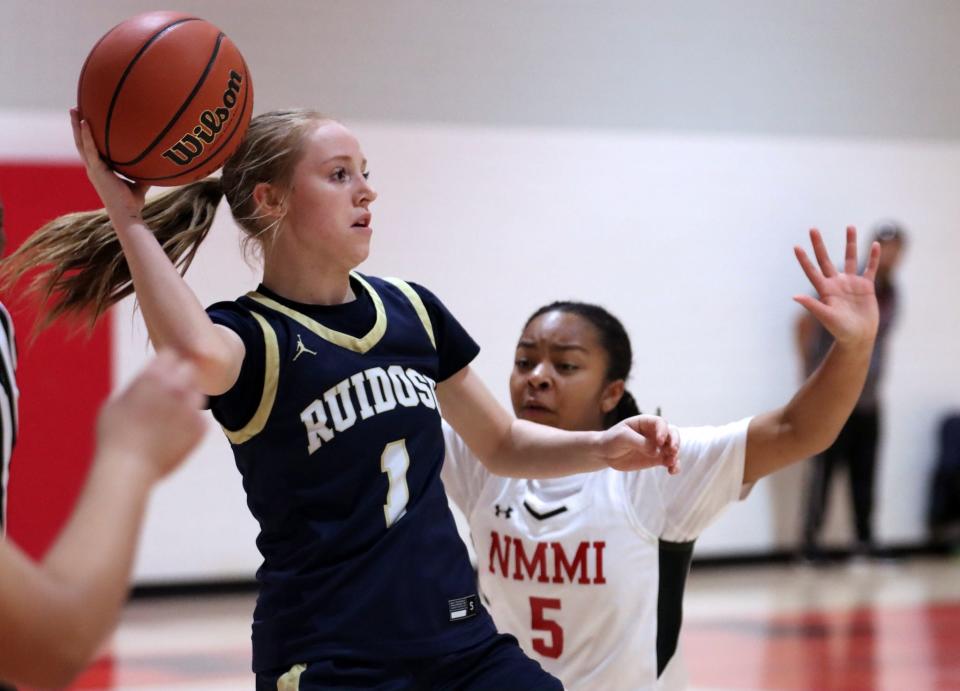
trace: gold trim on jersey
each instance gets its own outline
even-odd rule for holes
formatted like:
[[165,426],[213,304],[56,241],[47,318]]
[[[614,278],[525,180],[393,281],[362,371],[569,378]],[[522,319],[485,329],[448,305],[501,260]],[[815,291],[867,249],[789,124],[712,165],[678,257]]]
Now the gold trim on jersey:
[[300,687],[300,677],[307,667],[305,664],[295,664],[288,671],[277,679],[277,691],[299,691]]
[[259,406],[250,421],[242,429],[234,431],[228,430],[224,427],[224,431],[230,442],[236,445],[244,443],[263,430],[274,404],[277,391],[279,375],[279,351],[276,333],[265,318],[260,314],[250,311],[263,331],[265,348],[265,366],[263,390]]
[[397,287],[407,298],[414,308],[423,325],[434,348],[436,349],[436,344],[434,332],[429,314],[419,294],[406,282],[398,278],[388,277],[383,279]]
[[365,279],[355,272],[351,272],[351,276],[358,281],[370,296],[374,304],[376,312],[376,319],[374,325],[363,337],[359,338],[328,328],[315,320],[301,313],[255,291],[249,292],[246,296],[261,304],[294,320],[321,338],[340,347],[362,354],[366,353],[379,342],[386,330],[387,318],[383,303],[380,297],[374,289]]

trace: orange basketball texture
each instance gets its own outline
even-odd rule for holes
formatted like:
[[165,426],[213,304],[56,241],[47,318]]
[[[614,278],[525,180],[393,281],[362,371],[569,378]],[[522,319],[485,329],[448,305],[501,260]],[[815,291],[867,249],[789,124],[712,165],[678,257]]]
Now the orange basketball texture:
[[160,186],[175,186],[205,177],[220,167],[241,142],[250,120],[253,103],[253,91],[249,72],[243,58],[233,42],[211,23],[188,14],[162,11],[140,14],[117,25],[98,41],[83,64],[78,87],[78,106],[81,117],[88,121],[98,150],[112,169],[133,180]]

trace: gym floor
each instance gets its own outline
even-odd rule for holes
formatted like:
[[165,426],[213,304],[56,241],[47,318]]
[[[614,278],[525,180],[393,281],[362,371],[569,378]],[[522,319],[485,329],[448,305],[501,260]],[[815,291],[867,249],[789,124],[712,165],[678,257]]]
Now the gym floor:
[[[688,584],[682,642],[692,691],[801,690],[960,691],[960,562],[955,558],[928,558],[888,562],[875,562],[817,567],[780,566],[693,569]],[[251,594],[137,599],[126,608],[121,624],[108,649],[70,689],[122,690],[233,691],[253,688],[249,665],[249,622],[254,599]]]

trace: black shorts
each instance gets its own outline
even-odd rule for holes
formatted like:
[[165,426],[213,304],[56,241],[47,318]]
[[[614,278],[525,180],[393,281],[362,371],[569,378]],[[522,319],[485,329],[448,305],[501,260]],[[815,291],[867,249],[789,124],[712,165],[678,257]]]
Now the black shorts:
[[559,680],[545,672],[540,664],[526,656],[513,636],[498,634],[477,646],[437,657],[396,660],[378,660],[358,658],[342,658],[305,663],[286,669],[257,674],[255,691],[327,691],[335,689],[373,689],[380,691],[562,691],[563,687]]

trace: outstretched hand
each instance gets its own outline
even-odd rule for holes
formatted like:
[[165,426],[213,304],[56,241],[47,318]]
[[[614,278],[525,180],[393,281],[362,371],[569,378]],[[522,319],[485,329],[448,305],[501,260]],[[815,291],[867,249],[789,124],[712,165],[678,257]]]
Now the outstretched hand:
[[101,199],[107,212],[115,225],[122,220],[127,219],[139,220],[149,185],[127,181],[112,171],[102,159],[94,141],[88,122],[80,120],[79,110],[72,108],[70,114],[75,144],[81,159],[85,166],[88,177]]
[[671,474],[677,474],[680,470],[677,462],[680,440],[677,431],[668,425],[662,417],[650,415],[639,415],[627,419],[604,431],[601,442],[601,452],[607,465],[616,470],[631,471],[661,466],[665,466]]
[[113,456],[129,463],[140,461],[156,480],[166,475],[179,465],[200,440],[207,428],[201,411],[205,398],[197,389],[195,368],[187,361],[169,351],[161,351],[116,398],[105,405],[99,415],[97,429],[98,447],[101,452],[111,451]]
[[802,248],[795,246],[795,254],[804,272],[818,294],[818,298],[807,295],[794,296],[794,300],[803,306],[834,338],[837,343],[850,344],[872,342],[876,334],[879,321],[879,311],[874,285],[881,249],[879,243],[875,242],[871,245],[868,261],[862,274],[858,274],[856,229],[848,226],[846,234],[846,248],[843,270],[839,271],[831,261],[820,233],[815,228],[810,231],[811,242],[819,267],[814,264]]

